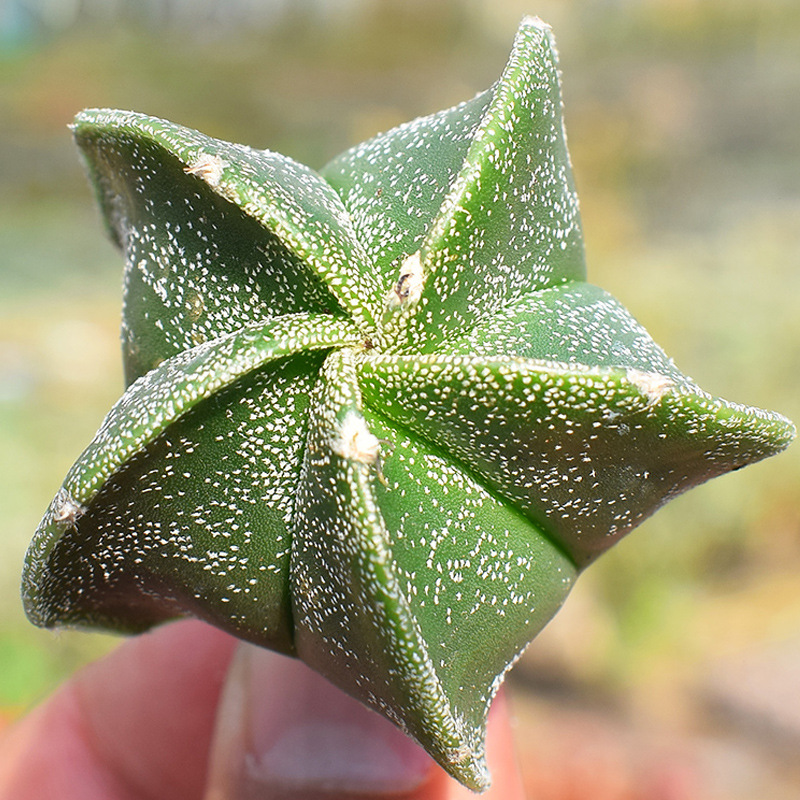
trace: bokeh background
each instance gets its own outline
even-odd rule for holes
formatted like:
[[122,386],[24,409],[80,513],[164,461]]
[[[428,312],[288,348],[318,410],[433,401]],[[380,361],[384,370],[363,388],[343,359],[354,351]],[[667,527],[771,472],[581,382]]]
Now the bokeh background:
[[[123,385],[118,352],[121,257],[106,240],[66,126],[82,106],[115,106],[163,116],[213,135],[277,150],[315,167],[373,133],[471,97],[498,77],[521,15],[535,12],[553,25],[560,45],[568,133],[583,213],[590,278],[620,298],[689,375],[714,394],[800,416],[800,5],[794,0],[151,0],[0,0],[0,721],[1,727],[43,697],[66,675],[116,642],[100,634],[41,632],[26,623],[19,600],[18,577],[28,539],[67,469],[90,438]],[[545,800],[786,799],[800,797],[800,445],[785,454],[692,491],[658,513],[584,575],[559,616],[531,647],[511,676],[520,752],[530,797]]]

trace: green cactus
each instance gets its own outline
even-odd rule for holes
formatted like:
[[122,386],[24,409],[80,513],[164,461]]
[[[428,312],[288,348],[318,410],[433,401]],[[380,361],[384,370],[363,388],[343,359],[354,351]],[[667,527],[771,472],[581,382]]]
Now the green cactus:
[[507,67],[493,88],[454,108],[408,123],[349,150],[317,172],[275,153],[223,142],[171,123],[131,112],[90,109],[73,124],[110,233],[125,255],[123,343],[127,389],[70,472],[42,521],[28,552],[23,579],[24,608],[37,626],[86,625],[134,633],[179,615],[200,617],[244,639],[301,658],[344,690],[384,714],[422,744],[454,777],[478,791],[489,784],[483,748],[487,710],[504,674],[562,603],[580,570],[670,498],[698,483],[783,450],[795,434],[785,417],[712,398],[681,373],[616,299],[586,282],[578,204],[563,130],[556,54],[549,29],[537,19],[523,21]]

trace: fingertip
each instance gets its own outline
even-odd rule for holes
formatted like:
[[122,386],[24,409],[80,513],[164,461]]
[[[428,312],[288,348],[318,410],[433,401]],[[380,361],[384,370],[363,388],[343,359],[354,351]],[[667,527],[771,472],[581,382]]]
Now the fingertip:
[[246,644],[239,646],[221,701],[205,800],[242,800],[256,798],[317,800],[355,798],[392,798],[396,800],[444,800],[443,775],[424,750],[383,717],[354,700],[301,663]]
[[143,797],[195,800],[203,794],[209,747],[220,690],[236,640],[207,625],[191,620],[166,625],[152,632],[125,641],[109,655],[81,670],[49,699],[5,732],[0,750],[0,797],[26,800],[57,796],[61,800],[130,800]]
[[171,623],[127,641],[107,657],[89,666],[74,678],[72,685],[79,700],[90,745],[124,782],[147,797],[196,798],[202,795],[209,750],[219,696],[236,643],[235,639],[204,623],[188,620]]
[[[339,691],[299,662],[247,645],[239,646],[246,654],[235,662],[223,696],[222,689],[237,640],[203,623],[186,621],[166,625],[150,634],[126,641],[112,654],[82,671],[11,731],[0,758],[0,796],[26,800],[55,795],[64,800],[128,800],[145,797],[195,800],[205,795],[208,800],[241,800],[269,781],[271,798],[300,798],[391,797],[395,800],[518,800],[524,796],[514,753],[512,732],[505,695],[499,694],[488,717],[487,756],[493,779],[492,787],[479,797],[450,778],[415,744],[385,719]],[[218,707],[219,718],[209,787],[205,784]]]
[[420,747],[386,719],[345,694],[299,662],[244,644],[238,648],[220,703],[205,800],[245,800],[256,797],[277,800],[344,800],[348,798],[411,800],[521,800],[525,797],[517,764],[508,705],[502,691],[495,700],[488,719],[487,757],[493,780],[490,790],[478,796],[446,774]]

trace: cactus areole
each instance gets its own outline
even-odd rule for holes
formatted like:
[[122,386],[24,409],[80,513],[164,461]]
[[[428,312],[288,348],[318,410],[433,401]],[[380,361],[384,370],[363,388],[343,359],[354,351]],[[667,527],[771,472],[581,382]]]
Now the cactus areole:
[[164,120],[126,111],[88,110],[73,125],[110,234],[126,256],[122,334],[127,389],[69,473],[42,521],[27,555],[22,588],[27,615],[37,626],[78,625],[135,633],[174,617],[196,616],[247,640],[300,658],[348,693],[387,716],[422,745],[450,774],[477,791],[489,785],[483,745],[488,708],[507,670],[560,606],[580,570],[670,498],[697,484],[783,450],[795,434],[785,417],[711,397],[681,372],[616,299],[586,281],[579,210],[562,123],[557,57],[549,27],[532,17],[522,22],[506,68],[494,87],[453,108],[409,122],[350,149],[317,172],[277,153],[221,141]]

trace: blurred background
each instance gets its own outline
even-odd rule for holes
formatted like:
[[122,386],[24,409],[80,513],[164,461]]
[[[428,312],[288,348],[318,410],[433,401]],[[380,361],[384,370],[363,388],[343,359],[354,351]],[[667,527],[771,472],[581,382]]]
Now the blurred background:
[[[122,386],[118,347],[121,258],[105,238],[66,125],[86,105],[129,108],[168,118],[216,136],[276,150],[314,166],[380,130],[458,102],[489,86],[501,72],[521,15],[534,12],[554,26],[561,54],[567,127],[583,214],[590,278],[620,298],[683,369],[714,394],[800,416],[800,3],[784,0],[177,0],[0,0],[0,544],[0,725],[10,722],[79,666],[116,642],[98,634],[40,632],[26,623],[19,599],[19,575],[27,541],[69,466],[91,437]],[[521,758],[531,799],[649,800],[787,798],[800,797],[800,445],[785,454],[692,491],[658,513],[584,575],[561,613],[531,647],[511,676]]]

